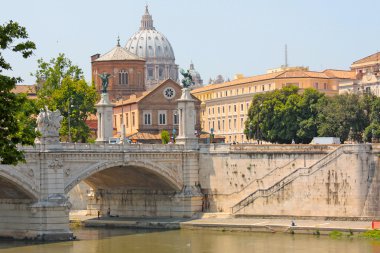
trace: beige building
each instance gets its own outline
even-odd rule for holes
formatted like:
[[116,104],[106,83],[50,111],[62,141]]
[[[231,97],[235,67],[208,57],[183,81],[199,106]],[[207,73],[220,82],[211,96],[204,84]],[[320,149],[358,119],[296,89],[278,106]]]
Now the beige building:
[[358,60],[352,63],[351,68],[356,74],[356,80],[347,80],[339,84],[339,94],[348,93],[371,93],[377,96],[380,96],[380,52],[376,53]]
[[248,142],[244,134],[244,124],[247,118],[248,111],[254,94],[270,91],[275,89],[279,89],[285,86],[292,85],[299,87],[301,91],[307,88],[314,88],[321,92],[331,95],[338,94],[338,83],[347,80],[353,80],[356,74],[352,71],[332,70],[326,70],[322,72],[308,71],[303,68],[292,68],[289,70],[281,71],[244,78],[240,76],[240,78],[231,81],[218,84],[209,85],[193,90],[192,94],[202,102],[200,115],[201,119],[201,127],[203,131],[210,132],[212,128],[215,134],[224,136],[227,143],[237,142],[241,143]]

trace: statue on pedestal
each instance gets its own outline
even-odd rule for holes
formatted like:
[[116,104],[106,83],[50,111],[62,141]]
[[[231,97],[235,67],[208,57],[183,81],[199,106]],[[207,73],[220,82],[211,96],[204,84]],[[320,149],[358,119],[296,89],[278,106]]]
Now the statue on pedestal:
[[104,73],[97,75],[101,78],[102,82],[102,93],[107,93],[108,83],[108,78],[112,75],[110,74],[109,74],[105,72]]
[[37,130],[41,133],[41,137],[38,137],[35,142],[37,143],[54,144],[59,143],[59,131],[61,126],[61,122],[63,118],[59,110],[54,111],[54,112],[49,110],[46,106],[45,109],[41,109],[40,112],[37,117],[37,126],[36,130]]
[[182,69],[180,69],[180,73],[182,74],[184,78],[182,79],[182,83],[184,88],[188,88],[195,83],[193,81],[192,78],[192,77],[188,69],[187,71],[186,71]]

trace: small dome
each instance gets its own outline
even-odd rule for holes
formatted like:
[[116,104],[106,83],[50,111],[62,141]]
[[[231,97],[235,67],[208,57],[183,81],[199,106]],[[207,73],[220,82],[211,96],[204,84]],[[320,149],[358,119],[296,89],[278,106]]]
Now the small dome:
[[193,62],[192,64],[191,62],[189,72],[192,77],[192,79],[195,87],[196,86],[201,86],[203,85],[203,81],[200,74],[197,70],[195,70]]
[[112,49],[112,50],[101,56],[97,59],[94,61],[110,61],[129,60],[139,60],[144,61],[144,59],[137,56],[137,55],[130,52],[124,48],[120,47],[119,42],[118,42],[117,46]]

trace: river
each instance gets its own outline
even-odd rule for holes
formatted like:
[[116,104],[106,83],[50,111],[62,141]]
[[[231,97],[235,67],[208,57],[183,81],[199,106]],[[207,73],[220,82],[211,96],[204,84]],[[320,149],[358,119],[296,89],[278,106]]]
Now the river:
[[137,252],[142,253],[191,252],[196,253],[200,252],[231,253],[235,252],[242,253],[248,252],[267,253],[285,253],[289,252],[294,253],[300,252],[315,253],[331,253],[335,252],[352,253],[380,252],[380,242],[366,239],[333,239],[328,236],[300,235],[282,234],[238,232],[204,231],[206,230],[168,230],[170,231],[146,230],[116,229],[103,229],[82,228],[73,230],[78,239],[74,241],[52,243],[34,244],[16,241],[0,241],[0,252],[19,253],[123,253]]

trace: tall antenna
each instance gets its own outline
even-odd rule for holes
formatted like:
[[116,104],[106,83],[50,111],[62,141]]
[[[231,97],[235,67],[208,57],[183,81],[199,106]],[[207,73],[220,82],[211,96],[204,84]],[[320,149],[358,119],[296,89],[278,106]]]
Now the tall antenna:
[[287,48],[287,44],[285,44],[285,66],[284,64],[285,68],[288,67],[288,55]]

